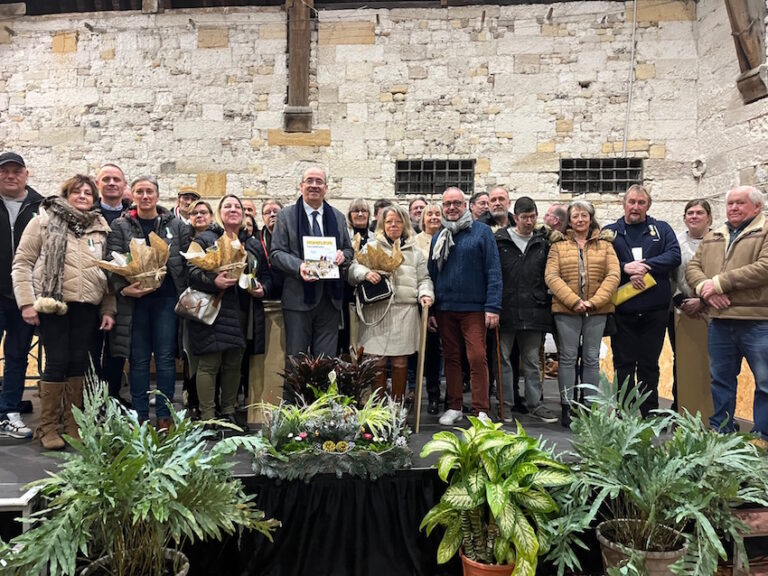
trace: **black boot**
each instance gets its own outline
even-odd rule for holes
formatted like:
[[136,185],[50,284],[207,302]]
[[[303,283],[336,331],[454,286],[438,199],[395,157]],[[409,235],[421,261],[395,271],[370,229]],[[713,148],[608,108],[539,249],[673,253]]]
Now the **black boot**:
[[563,404],[562,407],[561,423],[564,428],[570,428],[571,422],[571,407],[567,404]]

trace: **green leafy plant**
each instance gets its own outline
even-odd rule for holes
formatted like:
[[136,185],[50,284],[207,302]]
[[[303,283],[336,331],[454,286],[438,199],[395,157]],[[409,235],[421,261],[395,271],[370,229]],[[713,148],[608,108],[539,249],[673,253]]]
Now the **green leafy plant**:
[[437,452],[441,453],[437,467],[440,478],[450,484],[439,503],[426,514],[420,526],[429,535],[436,526],[444,526],[445,532],[438,549],[438,563],[446,563],[462,546],[464,555],[475,561],[492,564],[514,564],[514,575],[535,575],[538,558],[549,550],[551,542],[550,522],[559,515],[559,496],[574,479],[567,465],[559,462],[518,424],[516,434],[501,430],[502,424],[494,424],[470,417],[471,427],[461,431],[460,438],[450,432],[438,432],[424,447],[421,457]]
[[31,516],[32,527],[0,551],[0,561],[5,561],[4,575],[39,573],[46,566],[51,576],[75,573],[77,562],[106,555],[109,559],[106,568],[112,575],[125,576],[165,573],[165,549],[182,547],[187,540],[221,538],[223,533],[232,534],[240,527],[259,531],[271,539],[271,532],[280,524],[275,520],[267,520],[231,473],[234,462],[231,456],[240,448],[255,449],[264,442],[257,437],[231,437],[212,445],[207,442],[214,434],[170,407],[173,422],[168,432],[158,432],[145,422],[140,424],[135,414],[110,397],[104,383],[93,383],[85,389],[84,410],[72,409],[80,429],[81,440],[66,437],[74,452],[60,454],[64,464],[47,478],[32,483],[27,487],[38,487],[46,508]]
[[299,398],[296,405],[283,404],[279,406],[259,404],[265,415],[265,423],[260,433],[269,443],[269,450],[258,446],[254,451],[254,470],[259,474],[287,479],[303,478],[307,480],[318,473],[333,472],[340,476],[345,473],[374,479],[380,476],[411,465],[411,452],[407,444],[408,429],[406,425],[407,412],[400,403],[394,401],[388,396],[369,395],[365,403],[358,407],[354,399],[340,392],[335,371],[329,371],[328,383],[323,392],[316,388],[317,396],[310,404]]
[[[704,426],[698,414],[657,411],[644,419],[639,411],[644,397],[635,388],[611,383],[603,374],[600,387],[584,386],[593,401],[590,407],[580,406],[572,422],[576,482],[571,485],[563,516],[556,521],[555,545],[550,556],[558,567],[558,575],[579,567],[573,545],[583,545],[578,535],[592,526],[597,518],[632,520],[612,535],[618,544],[638,551],[668,551],[686,547],[684,556],[671,567],[673,573],[691,575],[715,574],[719,558],[727,558],[722,539],[732,541],[744,552],[742,535],[748,528],[733,513],[733,508],[746,504],[768,506],[768,461],[746,434],[721,434]],[[640,555],[632,555],[623,573],[644,572]]]

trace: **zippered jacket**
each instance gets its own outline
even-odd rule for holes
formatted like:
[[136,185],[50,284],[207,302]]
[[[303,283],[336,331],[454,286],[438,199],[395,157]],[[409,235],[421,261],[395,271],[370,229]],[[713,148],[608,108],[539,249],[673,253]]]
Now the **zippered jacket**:
[[686,269],[686,279],[689,285],[695,289],[696,294],[700,295],[703,283],[709,279],[713,280],[716,291],[729,297],[731,304],[725,310],[717,310],[711,307],[707,307],[707,315],[711,318],[746,320],[768,320],[768,222],[763,214],[759,214],[729,245],[730,233],[726,225],[708,233],[702,241],[696,253]]
[[0,296],[14,299],[11,271],[14,255],[21,239],[22,234],[27,225],[38,212],[40,204],[44,198],[31,187],[26,185],[27,196],[22,205],[13,228],[10,224],[10,218],[4,202],[0,199],[0,238],[4,239],[0,243]]
[[[681,261],[680,248],[675,234],[670,225],[666,222],[647,216],[641,239],[643,261],[650,266],[650,273],[657,284],[616,307],[616,314],[628,314],[649,312],[654,310],[667,309],[671,306],[671,275]],[[634,260],[627,236],[625,219],[621,217],[616,222],[603,227],[615,233],[614,248],[619,261],[621,272],[620,286],[630,282],[630,278],[624,271],[624,265]]]

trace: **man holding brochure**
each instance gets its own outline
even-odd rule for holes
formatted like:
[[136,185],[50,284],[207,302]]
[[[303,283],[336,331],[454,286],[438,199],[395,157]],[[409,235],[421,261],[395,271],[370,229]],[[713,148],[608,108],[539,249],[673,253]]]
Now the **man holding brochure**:
[[323,168],[314,165],[303,172],[300,184],[301,196],[296,203],[280,211],[274,229],[270,252],[272,266],[285,275],[282,297],[282,305],[285,328],[286,354],[290,356],[305,352],[316,356],[322,354],[333,356],[336,352],[345,280],[339,276],[339,267],[353,258],[353,251],[347,231],[345,216],[324,200],[327,190],[327,175]]
[[642,391],[651,393],[640,408],[645,416],[649,411],[658,408],[659,357],[663,346],[671,298],[670,273],[680,264],[681,258],[679,245],[671,225],[646,215],[652,203],[650,194],[644,186],[635,184],[628,189],[623,199],[624,217],[605,227],[615,233],[614,247],[621,267],[620,293],[629,292],[621,288],[627,284],[636,289],[629,298],[618,302],[615,310],[616,332],[612,337],[613,364],[621,385],[627,378],[631,386],[639,385]]

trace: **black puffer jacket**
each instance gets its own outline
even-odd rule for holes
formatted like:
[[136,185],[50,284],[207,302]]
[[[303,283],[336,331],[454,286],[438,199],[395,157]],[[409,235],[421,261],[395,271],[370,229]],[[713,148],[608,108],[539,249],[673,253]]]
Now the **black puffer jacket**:
[[[187,269],[186,262],[181,254],[188,249],[190,241],[189,227],[166,209],[157,205],[158,215],[155,231],[169,246],[169,256],[167,268],[178,295],[187,287]],[[116,323],[111,333],[110,341],[112,356],[128,358],[130,354],[131,325],[134,302],[133,298],[120,295],[120,291],[129,284],[128,279],[110,272],[109,280],[117,299],[117,310]],[[139,222],[135,207],[131,207],[119,218],[111,224],[112,231],[107,237],[107,258],[111,259],[112,251],[122,254],[129,252],[130,241],[134,238],[144,239],[144,232]]]
[[[265,346],[265,328],[264,309],[261,299],[254,298],[236,285],[226,290],[222,297],[220,310],[213,325],[209,326],[200,322],[190,321],[188,325],[190,336],[190,352],[198,356],[246,346],[247,321],[252,316],[253,347],[247,351],[251,354],[263,353]],[[269,267],[261,246],[256,238],[244,238],[251,269],[255,266],[259,280],[268,296],[272,283]],[[194,289],[214,294],[220,292],[215,285],[216,272],[207,272],[190,264],[189,269],[190,286]],[[209,229],[195,237],[194,241],[204,250],[214,245],[222,233],[221,229]]]
[[26,185],[27,195],[22,204],[13,228],[11,228],[9,215],[4,202],[0,199],[0,249],[0,295],[12,299],[14,298],[11,274],[12,262],[23,232],[27,225],[37,213],[43,197],[30,187]]
[[545,270],[549,249],[548,230],[542,226],[535,229],[524,253],[517,246],[506,229],[499,229],[495,234],[500,256],[503,283],[502,298],[501,328],[506,331],[528,330],[551,331],[553,324],[551,312],[551,297],[544,279]]

